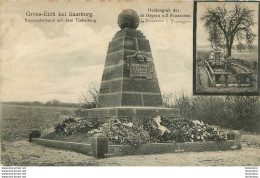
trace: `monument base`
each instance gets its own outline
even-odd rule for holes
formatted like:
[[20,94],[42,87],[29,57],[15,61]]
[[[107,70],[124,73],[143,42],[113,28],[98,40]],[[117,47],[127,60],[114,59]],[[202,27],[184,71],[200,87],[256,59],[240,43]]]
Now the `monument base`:
[[99,118],[99,119],[104,118],[121,117],[125,117],[140,118],[155,117],[160,116],[166,118],[176,118],[180,117],[180,113],[179,109],[174,108],[154,107],[109,107],[105,108],[98,108],[82,110],[82,116],[89,118]]

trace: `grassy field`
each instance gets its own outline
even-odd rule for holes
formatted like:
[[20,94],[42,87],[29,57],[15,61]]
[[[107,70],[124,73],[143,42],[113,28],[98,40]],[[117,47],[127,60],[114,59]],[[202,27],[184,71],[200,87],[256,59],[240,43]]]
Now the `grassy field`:
[[258,59],[258,53],[257,49],[251,52],[245,51],[246,52],[241,51],[243,52],[239,52],[235,50],[232,51],[232,57],[236,59],[242,59],[249,62],[257,61]]
[[1,138],[4,140],[19,140],[28,138],[28,134],[31,130],[35,129],[40,130],[43,134],[48,133],[54,130],[54,126],[58,123],[64,120],[65,117],[73,116],[76,109],[70,108],[51,107],[39,106],[31,106],[15,105],[1,104]]

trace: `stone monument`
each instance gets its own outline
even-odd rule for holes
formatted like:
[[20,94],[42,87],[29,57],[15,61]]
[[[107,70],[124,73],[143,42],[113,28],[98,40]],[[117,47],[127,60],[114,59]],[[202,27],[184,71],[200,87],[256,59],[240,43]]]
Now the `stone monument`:
[[87,110],[87,117],[92,118],[130,117],[138,118],[162,116],[168,118],[174,118],[179,117],[179,109],[167,108],[163,107],[162,97],[154,64],[151,50],[149,42],[143,34],[138,30],[136,30],[139,24],[139,19],[138,15],[134,10],[126,9],[121,12],[118,17],[118,24],[121,30],[117,32],[110,43],[109,43],[106,60],[101,83],[98,99],[97,108],[93,109]]

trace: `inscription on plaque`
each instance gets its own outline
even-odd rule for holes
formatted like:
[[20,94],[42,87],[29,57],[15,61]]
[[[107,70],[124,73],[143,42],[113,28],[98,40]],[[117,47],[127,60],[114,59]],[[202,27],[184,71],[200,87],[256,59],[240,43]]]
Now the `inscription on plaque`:
[[151,79],[152,77],[153,68],[151,64],[145,64],[131,63],[130,61],[130,78],[142,78]]
[[152,77],[153,70],[153,66],[151,60],[148,61],[147,57],[146,57],[139,52],[133,55],[127,56],[127,67],[130,72],[130,78],[138,78],[151,79]]

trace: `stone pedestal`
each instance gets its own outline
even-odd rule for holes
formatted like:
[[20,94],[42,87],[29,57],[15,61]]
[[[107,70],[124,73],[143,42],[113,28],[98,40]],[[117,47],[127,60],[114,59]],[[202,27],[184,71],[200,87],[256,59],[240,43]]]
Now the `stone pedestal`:
[[141,118],[154,117],[161,116],[167,118],[176,118],[180,116],[180,114],[179,109],[172,108],[156,107],[108,107],[106,108],[100,108],[90,109],[83,111],[82,110],[82,115],[86,116],[88,118],[97,118],[95,119],[102,118],[122,117],[127,118]]
[[[97,108],[110,107],[133,106],[151,106],[162,107],[163,105],[162,98],[154,65],[152,57],[151,49],[148,41],[143,35],[140,31],[131,29],[124,29],[118,32],[117,32],[113,39],[110,43],[108,49],[101,85]],[[140,51],[139,55],[147,59],[145,62],[141,63],[136,62],[135,65],[131,63],[131,56],[136,54],[137,56],[139,51]],[[149,73],[150,76],[146,76],[146,72]]]
[[105,156],[108,152],[108,137],[107,137],[104,135],[100,133],[95,135],[92,138],[92,145],[91,143],[92,151],[92,155],[97,158],[101,158],[105,157]]
[[235,142],[233,148],[236,149],[241,149],[242,145],[242,135],[239,131],[235,130],[234,130],[232,131],[231,131],[227,134],[228,140],[235,140]]

